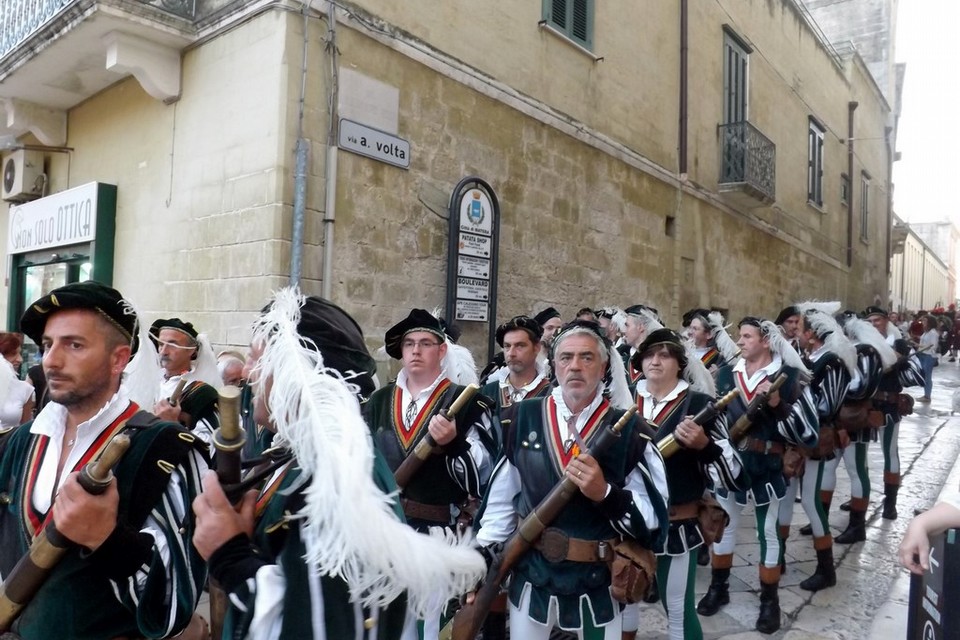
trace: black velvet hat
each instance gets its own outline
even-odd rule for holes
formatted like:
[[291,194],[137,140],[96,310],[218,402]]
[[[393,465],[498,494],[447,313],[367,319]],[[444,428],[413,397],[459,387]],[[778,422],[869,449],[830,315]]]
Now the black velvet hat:
[[662,328],[649,333],[639,346],[631,361],[636,371],[641,369],[643,357],[647,352],[656,347],[663,345],[672,345],[677,348],[673,351],[677,358],[681,373],[687,367],[687,361],[683,340],[679,333],[669,328]]
[[888,317],[888,312],[881,307],[873,305],[865,308],[862,314],[863,318],[868,318],[875,315],[880,315],[884,317]]
[[659,311],[655,308],[642,304],[635,304],[624,309],[624,312],[631,315],[643,315],[644,310],[651,313],[656,317],[659,318]]
[[48,319],[59,311],[71,309],[87,309],[97,312],[121,333],[131,345],[132,353],[135,353],[139,345],[137,338],[137,317],[133,308],[118,291],[94,280],[77,283],[72,283],[56,289],[32,303],[23,314],[20,321],[21,331],[39,345]]
[[682,319],[682,327],[687,327],[691,325],[692,320],[699,317],[706,321],[710,312],[708,309],[700,308],[696,308],[690,310],[683,314]]
[[496,331],[496,342],[502,349],[505,334],[511,331],[520,330],[527,332],[533,342],[538,342],[542,339],[543,333],[543,328],[537,321],[527,316],[520,315],[513,318],[499,326]]
[[551,319],[556,318],[561,318],[561,315],[557,309],[553,307],[549,307],[536,314],[533,318],[536,322],[542,326]]
[[441,342],[446,342],[446,335],[440,321],[424,309],[413,309],[407,317],[387,330],[385,337],[385,350],[390,357],[398,360],[402,358],[402,349],[401,344],[405,336],[412,332],[423,331],[435,334]]
[[168,329],[177,331],[187,336],[191,341],[191,343],[195,344],[198,336],[198,332],[190,322],[185,322],[178,318],[172,318],[168,319],[158,319],[151,324],[149,331],[149,336],[154,345],[158,347],[159,334],[161,330]]

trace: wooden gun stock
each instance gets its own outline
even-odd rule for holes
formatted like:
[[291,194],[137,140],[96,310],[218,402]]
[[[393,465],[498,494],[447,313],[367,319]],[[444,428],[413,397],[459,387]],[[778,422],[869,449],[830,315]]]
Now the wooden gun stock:
[[767,405],[771,394],[777,391],[787,381],[787,374],[781,373],[774,381],[766,392],[757,394],[749,404],[746,413],[740,417],[730,431],[730,441],[735,445],[739,444],[746,435],[755,419],[758,412]]
[[[701,426],[719,414],[735,398],[739,395],[739,390],[734,389],[719,399],[711,402],[693,417],[693,422]],[[664,459],[668,458],[678,452],[682,447],[681,443],[675,439],[673,432],[666,436],[657,443],[657,446]]]
[[[54,521],[50,520],[32,543],[26,555],[22,557],[0,587],[0,633],[9,630],[12,624],[41,588],[50,574],[74,544],[57,529]],[[78,481],[87,492],[94,495],[99,495],[105,492],[113,478],[112,470],[130,446],[130,437],[124,434],[117,434],[109,443],[97,460],[86,465],[79,474]]]
[[[579,488],[565,475],[530,514],[526,516],[504,545],[502,553],[492,562],[482,585],[477,591],[473,602],[463,606],[453,619],[452,640],[473,640],[480,629],[506,577],[523,556],[537,541],[543,532],[556,518],[577,492]],[[620,439],[620,433],[636,412],[638,407],[632,406],[613,426],[600,432],[586,451],[579,455],[589,454],[596,457],[610,449]]]
[[[417,444],[411,453],[403,460],[394,473],[396,484],[402,490],[434,452],[437,447],[436,442],[428,432]],[[441,412],[444,418],[452,421],[457,414],[479,390],[479,385],[472,383],[465,387],[449,408]]]

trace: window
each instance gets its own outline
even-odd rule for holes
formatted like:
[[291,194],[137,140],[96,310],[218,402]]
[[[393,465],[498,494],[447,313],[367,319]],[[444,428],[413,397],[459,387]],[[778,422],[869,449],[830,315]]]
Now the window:
[[823,207],[823,199],[822,184],[823,172],[824,128],[814,119],[810,117],[808,132],[808,164],[807,179],[808,201],[819,207]]
[[860,238],[865,241],[869,239],[868,229],[869,215],[869,191],[871,178],[866,172],[862,172],[861,177],[860,215]]
[[592,43],[594,12],[594,0],[543,0],[543,18],[546,24],[558,31],[576,43],[588,49],[592,49]]
[[746,121],[748,117],[748,104],[749,54],[751,50],[734,34],[725,28],[724,42],[723,79],[724,85],[723,89],[724,103],[723,110],[724,124],[728,124]]
[[850,181],[849,176],[844,172],[841,176],[840,198],[840,202],[842,206],[847,206],[849,201],[850,185]]

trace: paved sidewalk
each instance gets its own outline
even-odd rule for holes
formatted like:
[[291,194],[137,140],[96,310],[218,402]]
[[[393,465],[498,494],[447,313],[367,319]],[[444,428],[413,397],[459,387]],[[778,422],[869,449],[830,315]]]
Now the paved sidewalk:
[[[759,545],[754,530],[752,508],[747,509],[737,532],[738,542],[731,578],[731,603],[714,616],[701,618],[706,639],[747,640],[770,638],[817,640],[899,640],[905,638],[909,584],[908,573],[897,564],[897,548],[915,509],[932,506],[945,483],[960,484],[960,414],[951,417],[952,393],[960,388],[960,367],[945,361],[934,370],[933,402],[928,405],[916,403],[916,413],[902,420],[899,440],[902,480],[898,503],[899,520],[891,521],[881,519],[883,459],[879,443],[870,446],[869,462],[872,492],[866,542],[852,545],[834,545],[838,585],[814,594],[800,589],[797,585],[814,571],[816,561],[811,538],[799,535],[798,529],[809,521],[800,504],[796,504],[794,522],[786,548],[787,572],[781,581],[780,598],[783,614],[781,631],[768,636],[753,630],[758,611],[758,568]],[[666,638],[666,622],[660,604],[643,606],[639,638]],[[845,529],[848,515],[836,507],[849,498],[849,479],[841,463],[830,519],[834,537]],[[710,582],[710,568],[700,566],[697,573],[697,600],[705,592]],[[922,387],[906,390],[916,397],[922,396]]]

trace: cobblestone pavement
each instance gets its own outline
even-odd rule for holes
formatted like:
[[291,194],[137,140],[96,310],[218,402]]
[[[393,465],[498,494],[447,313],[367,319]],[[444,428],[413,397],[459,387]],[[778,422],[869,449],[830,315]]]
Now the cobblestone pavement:
[[[809,521],[799,503],[795,505],[795,514],[786,550],[787,572],[781,581],[780,598],[783,613],[781,630],[768,636],[753,630],[758,611],[758,563],[759,547],[753,527],[752,508],[748,507],[737,532],[738,542],[731,578],[731,603],[714,616],[701,618],[706,639],[749,640],[766,638],[818,640],[905,639],[909,579],[897,562],[896,551],[914,510],[931,507],[946,482],[960,483],[960,464],[956,464],[960,446],[960,412],[951,416],[953,392],[960,394],[960,366],[944,361],[935,371],[932,404],[915,404],[916,413],[902,420],[899,440],[902,480],[898,503],[899,520],[891,521],[881,519],[883,461],[879,443],[870,445],[869,462],[872,492],[865,543],[834,546],[838,585],[813,594],[799,589],[799,583],[813,573],[816,563],[811,537],[800,536],[798,529]],[[829,523],[835,536],[845,529],[848,515],[836,507],[849,498],[849,479],[841,462]],[[666,638],[666,620],[659,605],[643,605],[639,638]],[[706,592],[710,578],[709,567],[697,568],[697,600]],[[916,398],[922,395],[922,388],[907,389]]]

